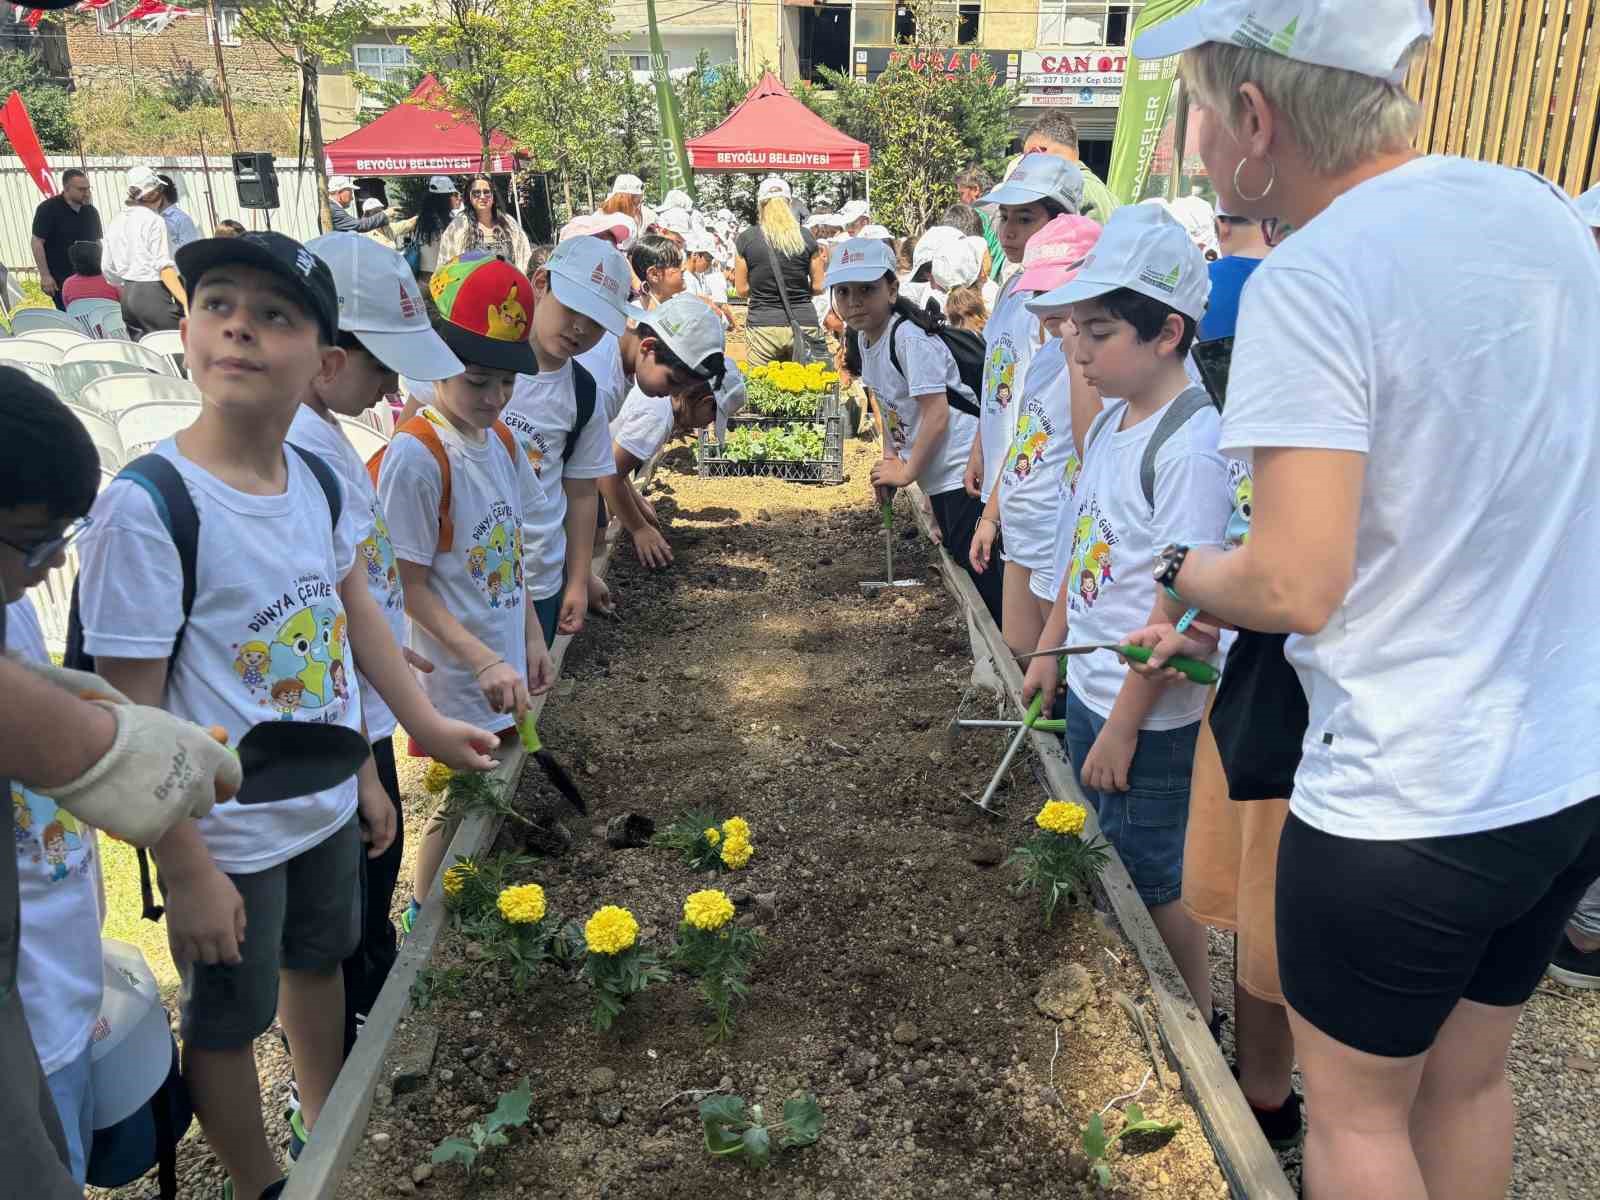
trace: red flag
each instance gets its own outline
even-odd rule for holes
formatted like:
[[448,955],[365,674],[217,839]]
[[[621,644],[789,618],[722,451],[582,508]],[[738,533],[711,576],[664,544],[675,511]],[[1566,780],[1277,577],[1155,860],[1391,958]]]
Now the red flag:
[[13,150],[47,198],[54,195],[58,190],[28,112],[19,93],[13,90],[0,110],[0,130],[10,142]]
[[41,10],[28,8],[22,5],[13,5],[13,15],[15,23],[24,25],[30,29],[36,28],[42,19],[43,14]]

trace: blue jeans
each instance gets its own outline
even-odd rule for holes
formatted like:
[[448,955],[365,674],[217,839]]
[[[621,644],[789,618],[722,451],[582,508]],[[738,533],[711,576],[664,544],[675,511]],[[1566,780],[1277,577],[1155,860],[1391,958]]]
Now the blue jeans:
[[[1093,807],[1104,835],[1117,850],[1147,908],[1180,900],[1191,779],[1199,722],[1170,730],[1140,732],[1128,773],[1128,792],[1101,792],[1084,787],[1085,797]],[[1064,746],[1082,786],[1083,766],[1106,721],[1068,691]]]
[[91,1071],[91,1045],[85,1045],[81,1055],[45,1078],[54,1101],[64,1133],[70,1159],[69,1170],[75,1182],[82,1186],[86,1178],[88,1152],[93,1140],[93,1124],[94,1104]]

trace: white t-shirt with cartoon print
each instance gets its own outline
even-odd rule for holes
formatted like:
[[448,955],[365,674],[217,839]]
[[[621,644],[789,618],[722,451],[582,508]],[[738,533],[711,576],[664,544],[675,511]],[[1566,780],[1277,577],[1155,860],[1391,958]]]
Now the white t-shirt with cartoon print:
[[557,371],[517,376],[511,400],[501,418],[512,431],[533,473],[537,486],[534,499],[524,514],[523,541],[527,593],[537,602],[556,594],[562,587],[566,546],[564,523],[568,506],[562,478],[593,479],[616,473],[608,426],[597,389],[596,405],[578,438],[570,460],[562,460],[578,414],[572,365],[569,360]]
[[671,396],[648,396],[635,384],[631,389],[616,418],[611,422],[610,435],[613,441],[642,463],[648,460],[670,441],[675,421]]
[[[20,904],[20,931],[16,985],[35,1047],[46,1075],[65,1068],[88,1048],[100,1013],[102,988],[100,883],[96,832],[46,798],[12,780],[10,788]],[[24,661],[51,662],[32,602],[25,595],[6,607],[7,651]]]
[[[1120,428],[1128,412],[1126,401],[1108,407],[1086,435],[1084,460],[1071,506],[1063,515],[1071,530],[1070,550],[1057,565],[1056,578],[1069,580],[1068,641],[1073,644],[1117,642],[1147,624],[1157,596],[1153,570],[1155,552],[1172,543],[1196,546],[1223,546],[1234,509],[1228,464],[1217,450],[1220,416],[1210,404],[1195,413],[1158,451],[1155,462],[1154,511],[1146,501],[1140,476],[1145,449],[1171,402],[1131,428]],[[1084,704],[1102,717],[1109,716],[1128,671],[1120,659],[1109,652],[1068,657],[1067,685]],[[1206,688],[1173,685],[1164,691],[1141,728],[1164,731],[1199,721],[1205,705]]]
[[[430,567],[430,586],[450,613],[480,641],[525,677],[528,667],[522,534],[523,516],[539,487],[523,454],[512,455],[492,430],[469,442],[437,409],[426,407],[419,414],[434,425],[451,467],[453,541],[448,552],[438,552],[441,473],[432,452],[419,440],[406,434],[393,438],[382,459],[378,489],[396,558]],[[411,647],[434,663],[435,671],[420,676],[424,690],[440,713],[497,732],[510,727],[510,717],[492,710],[474,675],[474,665],[460,661],[416,621],[411,622]]]
[[[337,529],[332,526],[326,494],[298,452],[284,448],[288,487],[276,496],[239,492],[184,457],[170,438],[153,449],[178,467],[199,514],[195,601],[163,695],[162,708],[202,726],[224,726],[231,746],[260,721],[281,720],[339,724],[360,731],[361,699],[338,586],[354,567],[361,506],[345,497]],[[93,505],[93,524],[80,541],[80,605],[86,649],[90,655],[132,659],[168,659],[182,619],[179,555],[146,489],[128,482],[107,485]],[[230,874],[264,871],[321,842],[353,817],[357,800],[355,778],[320,793],[264,805],[217,804],[196,826],[217,866]]]
[[[357,550],[356,568],[365,578],[376,605],[385,618],[398,645],[404,646],[408,635],[403,593],[384,514],[364,463],[335,420],[321,417],[303,403],[291,423],[286,440],[321,457],[339,476],[347,503],[355,507]],[[388,706],[356,664],[362,683],[362,705],[369,738],[375,742],[392,735],[398,723]]]
[[982,402],[980,406],[980,432],[984,461],[982,499],[988,502],[1015,436],[1020,397],[1024,394],[1030,361],[1045,339],[1040,320],[1024,306],[1036,294],[1008,284],[984,327],[985,351]]
[[1000,513],[1005,559],[1033,571],[1053,568],[1057,528],[1061,521],[1061,480],[1077,457],[1072,437],[1070,384],[1062,340],[1052,337],[1033,357],[1027,373],[1025,390],[1018,407],[1016,429],[998,480]]
[[[862,381],[873,389],[886,422],[891,445],[903,461],[909,460],[921,430],[922,410],[914,397],[933,394],[944,395],[950,387],[971,398],[971,391],[961,382],[958,368],[950,351],[938,337],[923,332],[907,319],[891,318],[896,354],[904,374],[897,370],[889,352],[890,337],[886,334],[870,344],[861,338]],[[935,496],[961,487],[965,466],[978,425],[976,418],[951,406],[942,445],[937,446],[917,482],[928,496]]]

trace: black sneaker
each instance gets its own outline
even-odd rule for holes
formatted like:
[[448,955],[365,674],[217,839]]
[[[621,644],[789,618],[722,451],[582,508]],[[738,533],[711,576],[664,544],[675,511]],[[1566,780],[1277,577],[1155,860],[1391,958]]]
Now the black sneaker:
[[1285,1102],[1276,1109],[1267,1110],[1251,1105],[1251,1111],[1270,1146],[1280,1152],[1294,1148],[1302,1139],[1304,1131],[1301,1096],[1292,1089]]
[[1600,950],[1585,952],[1578,949],[1563,932],[1559,947],[1548,968],[1548,974],[1557,981],[1571,987],[1583,989],[1600,989]]
[[1219,1047],[1223,1044],[1224,1028],[1228,1018],[1228,1014],[1219,1008],[1214,1008],[1213,1016],[1208,1026],[1209,1032]]

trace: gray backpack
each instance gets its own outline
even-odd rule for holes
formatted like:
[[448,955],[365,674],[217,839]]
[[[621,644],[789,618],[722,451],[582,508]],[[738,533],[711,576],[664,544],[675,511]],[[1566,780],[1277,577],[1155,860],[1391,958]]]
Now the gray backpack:
[[[1140,476],[1143,493],[1153,515],[1154,511],[1154,490],[1157,458],[1161,449],[1195,414],[1214,404],[1205,389],[1197,385],[1190,385],[1170,404],[1147,443],[1141,459]],[[1111,415],[1122,413],[1122,407],[1113,407],[1102,412],[1091,425],[1085,437],[1084,457],[1103,431],[1110,426]]]

